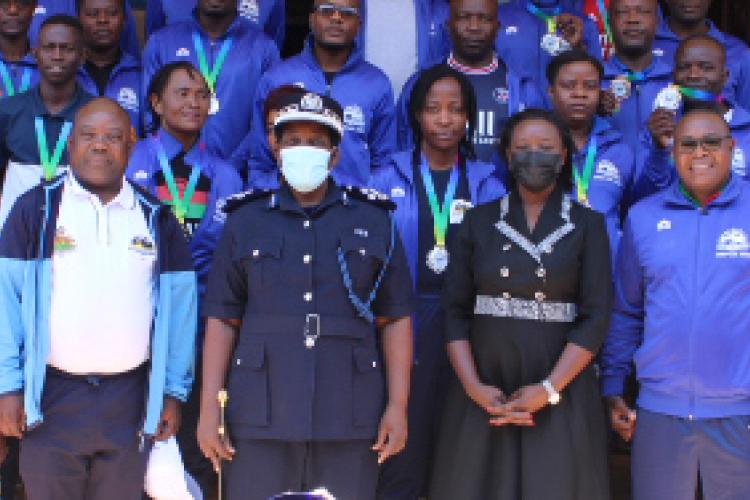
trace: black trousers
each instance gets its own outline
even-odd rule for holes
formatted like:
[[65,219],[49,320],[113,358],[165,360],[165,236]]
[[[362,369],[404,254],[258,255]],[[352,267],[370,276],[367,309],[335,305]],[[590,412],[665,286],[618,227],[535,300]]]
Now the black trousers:
[[415,362],[412,368],[410,395],[408,410],[408,435],[406,447],[401,453],[390,459],[382,466],[377,489],[377,499],[382,500],[415,500],[425,494],[432,464],[432,456],[445,399],[445,390],[449,385],[450,378],[454,376],[448,361],[444,344],[444,321],[439,296],[419,296],[417,300]]
[[139,432],[143,422],[147,371],[142,369],[110,377],[89,377],[69,375],[48,368],[41,404],[44,420],[42,424],[26,433],[20,446],[20,471],[28,500],[142,500],[145,470],[150,447],[147,442],[140,450]]
[[325,486],[337,500],[374,500],[378,470],[376,453],[370,450],[373,440],[331,441],[312,441],[294,442],[275,440],[234,440],[233,445],[237,452],[231,462],[225,462],[227,500],[265,500],[274,495],[288,491],[306,491]]

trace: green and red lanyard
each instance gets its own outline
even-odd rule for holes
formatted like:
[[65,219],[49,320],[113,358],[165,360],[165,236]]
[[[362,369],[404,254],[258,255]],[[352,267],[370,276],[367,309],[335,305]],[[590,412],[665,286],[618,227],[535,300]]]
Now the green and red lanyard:
[[682,182],[680,182],[679,185],[680,192],[697,208],[701,208],[708,205],[722,195],[723,188],[708,198],[705,204],[703,204],[689,192]]
[[[200,177],[202,168],[198,161],[193,165],[189,179],[182,197],[180,194],[171,165],[158,135],[153,135],[153,141],[159,163],[161,168],[169,191],[172,198],[171,202],[174,215],[176,216],[180,224],[184,224],[186,217],[191,218],[200,218],[203,214],[195,214],[195,208],[201,208],[191,204]],[[204,146],[202,142],[200,146],[202,150]]]
[[31,69],[27,67],[23,69],[22,80],[17,92],[9,71],[4,62],[0,61],[0,76],[2,79],[5,90],[5,96],[13,96],[17,93],[23,93],[30,87],[31,75]]
[[529,1],[526,5],[526,7],[529,12],[545,22],[548,34],[555,34],[557,31],[557,16],[561,15],[562,10],[559,6],[552,9],[552,14],[548,14]]
[[433,217],[433,227],[436,246],[446,248],[446,237],[449,224],[450,209],[457,190],[459,179],[459,169],[455,165],[452,170],[443,200],[443,205],[441,207],[437,196],[427,160],[423,157],[420,167],[421,175]]
[[54,150],[51,155],[48,147],[43,117],[35,117],[35,130],[39,152],[40,161],[43,171],[43,176],[46,181],[52,180],[57,174],[57,170],[67,143],[72,127],[72,123],[66,120],[63,125],[55,145]]
[[614,45],[614,39],[612,33],[609,14],[604,0],[597,0],[597,5],[599,12],[600,17],[602,21],[608,41],[610,45]]
[[585,204],[589,204],[589,192],[591,181],[593,177],[598,147],[596,137],[592,135],[589,140],[587,151],[582,172],[573,164],[573,173],[578,201]]
[[222,44],[213,66],[209,66],[202,40],[198,32],[193,32],[193,43],[197,55],[199,66],[199,70],[206,81],[212,94],[216,96],[216,85],[217,81],[232,45],[233,41],[231,37],[226,38]]

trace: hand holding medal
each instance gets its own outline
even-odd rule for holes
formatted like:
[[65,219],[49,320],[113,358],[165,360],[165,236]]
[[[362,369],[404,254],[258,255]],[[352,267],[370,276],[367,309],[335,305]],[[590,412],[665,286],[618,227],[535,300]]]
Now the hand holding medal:
[[545,23],[548,31],[542,37],[540,45],[546,52],[553,56],[557,55],[571,48],[570,44],[562,37],[558,33],[558,17],[561,13],[561,7],[555,7],[550,15],[532,3],[528,1],[527,6],[527,10]]

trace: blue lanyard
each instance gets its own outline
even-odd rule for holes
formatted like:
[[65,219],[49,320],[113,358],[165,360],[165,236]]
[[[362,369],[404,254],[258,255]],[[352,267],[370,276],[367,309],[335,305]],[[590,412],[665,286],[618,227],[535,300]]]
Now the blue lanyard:
[[[5,96],[14,96],[16,92],[11,76],[6,64],[0,60],[0,77],[2,77],[3,84],[5,88]],[[22,93],[29,89],[31,77],[31,69],[26,66],[23,71],[21,83],[17,93]]]
[[433,217],[434,233],[435,239],[437,246],[445,247],[446,243],[446,237],[449,220],[450,207],[456,194],[459,176],[458,168],[454,166],[445,192],[443,206],[441,207],[437,197],[429,168],[427,164],[426,158],[423,157],[420,167],[421,174],[424,185]]

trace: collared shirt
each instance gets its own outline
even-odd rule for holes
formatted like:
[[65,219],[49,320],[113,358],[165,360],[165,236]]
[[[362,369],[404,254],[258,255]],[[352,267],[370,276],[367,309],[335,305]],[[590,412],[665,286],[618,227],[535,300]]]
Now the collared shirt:
[[[93,97],[87,92],[79,87],[70,103],[59,113],[50,113],[44,103],[38,85],[25,93],[4,99],[0,108],[0,168],[4,168],[8,160],[18,163],[38,165],[41,163],[35,131],[35,117],[43,117],[48,147],[52,151],[65,121],[72,122],[78,110]],[[67,151],[64,151],[60,164],[63,165],[68,163]]]
[[[263,438],[297,440],[374,438],[385,400],[384,381],[375,327],[360,316],[345,285],[339,257],[346,262],[354,295],[366,302],[384,265],[388,265],[371,306],[376,317],[402,318],[411,314],[412,282],[400,238],[392,239],[389,215],[385,209],[348,193],[331,183],[322,204],[307,210],[301,207],[285,183],[278,191],[259,196],[232,212],[218,245],[204,303],[205,316],[243,320],[230,370],[228,391],[235,395],[230,401],[227,415],[237,438]],[[306,341],[306,331],[311,335],[320,334],[311,347]],[[390,246],[395,244],[390,262],[387,257]]]
[[52,261],[52,282],[50,324],[51,346],[48,359],[50,365],[70,373],[81,374],[121,373],[137,367],[148,359],[150,335],[154,308],[154,284],[156,249],[149,231],[144,211],[137,202],[132,186],[126,182],[117,196],[104,206],[97,196],[82,187],[70,172],[66,179],[56,225]]

